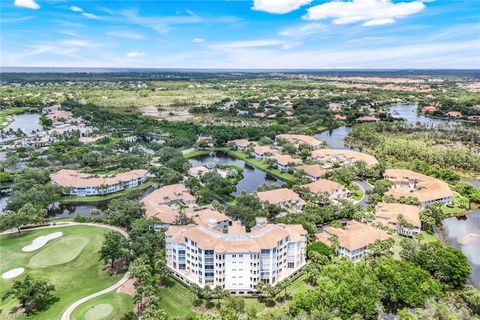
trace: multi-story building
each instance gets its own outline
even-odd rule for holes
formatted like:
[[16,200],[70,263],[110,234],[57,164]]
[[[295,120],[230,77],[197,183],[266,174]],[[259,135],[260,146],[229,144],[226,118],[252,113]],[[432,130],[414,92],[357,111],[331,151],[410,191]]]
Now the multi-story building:
[[321,148],[323,144],[323,142],[319,140],[318,140],[314,137],[306,135],[294,134],[281,134],[276,136],[276,140],[281,139],[286,140],[292,143],[297,145],[301,144],[305,144],[309,146],[313,149],[316,150]]
[[421,221],[419,216],[420,210],[417,206],[395,203],[378,203],[375,208],[375,220],[388,227],[394,230],[401,235],[412,237],[418,234],[421,230]]
[[193,208],[196,203],[196,199],[190,192],[186,186],[182,184],[174,184],[160,187],[160,188],[154,191],[141,200],[144,205],[146,210],[145,215],[147,217],[156,217],[165,225],[173,224],[178,214],[179,214],[178,209],[180,207]]
[[280,153],[278,151],[273,149],[268,146],[254,146],[253,151],[249,154],[253,157],[258,160],[266,160],[269,156]]
[[242,151],[246,149],[251,143],[251,142],[246,139],[237,139],[232,141],[233,145],[237,150]]
[[351,150],[337,149],[320,149],[312,152],[311,157],[312,159],[323,162],[325,167],[328,167],[335,164],[345,165],[352,164],[359,161],[362,161],[366,163],[366,165],[371,166],[378,164],[376,158],[368,154],[355,151]]
[[65,194],[80,196],[104,195],[120,191],[126,189],[136,187],[145,182],[148,176],[148,171],[139,169],[113,175],[102,175],[86,173],[82,173],[74,170],[63,169],[49,176],[53,184],[60,186]]
[[385,240],[391,237],[390,235],[384,231],[376,228],[370,225],[361,223],[353,220],[342,222],[342,226],[338,228],[330,226],[324,227],[321,231],[316,234],[316,239],[328,245],[332,245],[333,236],[336,237],[338,241],[338,245],[337,249],[340,256],[347,258],[353,261],[357,261],[369,252],[368,246],[378,240]]
[[317,164],[312,164],[310,165],[303,165],[296,167],[296,169],[303,172],[312,180],[316,181],[322,178],[325,174],[327,170],[322,167],[321,165]]
[[277,189],[271,190],[256,193],[261,202],[267,202],[271,204],[279,206],[289,211],[298,212],[302,210],[306,204],[304,200],[297,193],[290,189],[286,188],[281,188]]
[[285,172],[292,168],[293,168],[294,165],[299,164],[302,162],[300,159],[293,158],[292,156],[288,155],[275,155],[271,158],[276,162],[274,162],[274,166],[281,171]]
[[397,199],[401,197],[414,197],[418,199],[422,208],[435,203],[450,204],[453,200],[453,193],[449,187],[448,184],[438,179],[409,170],[403,169],[387,169],[384,174],[385,178],[393,182],[393,185],[387,193]]
[[255,227],[248,233],[235,222],[226,233],[217,227],[217,222],[213,219],[206,225],[171,226],[166,233],[166,245],[167,265],[174,275],[183,282],[190,285],[195,284],[201,287],[208,286],[212,287],[219,286],[229,291],[233,294],[247,295],[256,293],[256,286],[260,281],[274,285],[286,278],[296,274],[305,266],[306,242],[307,233],[301,225],[267,224],[265,219],[258,219]]
[[319,194],[325,194],[332,200],[346,199],[349,195],[349,191],[342,185],[336,182],[326,179],[320,179],[316,181],[308,184],[302,185],[302,187],[306,188],[310,193],[318,195]]

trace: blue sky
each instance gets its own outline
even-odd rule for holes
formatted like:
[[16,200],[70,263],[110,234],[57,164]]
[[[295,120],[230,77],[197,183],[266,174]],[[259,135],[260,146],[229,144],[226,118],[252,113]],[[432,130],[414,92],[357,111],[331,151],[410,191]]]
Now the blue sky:
[[183,0],[161,1],[148,0],[138,1],[113,1],[1,0],[1,66],[81,67],[147,67],[170,68],[301,68],[310,69],[363,68],[480,68],[480,0],[239,0],[221,1]]

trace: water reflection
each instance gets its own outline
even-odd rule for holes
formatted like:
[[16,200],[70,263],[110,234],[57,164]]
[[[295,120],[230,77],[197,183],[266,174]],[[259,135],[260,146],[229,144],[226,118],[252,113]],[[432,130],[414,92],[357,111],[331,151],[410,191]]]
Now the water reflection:
[[[448,241],[451,245],[460,249],[467,257],[472,267],[472,282],[478,287],[480,287],[480,208],[470,213],[460,219],[454,217],[443,220],[444,231]],[[471,239],[466,238],[460,239],[468,235],[471,235]],[[461,245],[459,242],[465,243]]]
[[264,183],[282,185],[286,183],[270,175],[259,169],[231,156],[227,153],[219,151],[215,151],[207,155],[197,156],[199,157],[190,158],[189,161],[193,167],[206,166],[216,163],[234,165],[243,168],[243,178],[237,183],[236,190],[232,195],[238,195],[243,191],[250,193],[255,191],[259,185]]
[[448,124],[449,125],[461,125],[462,123],[455,120],[439,119],[427,117],[417,113],[417,104],[397,104],[399,105],[394,105],[388,109],[391,114],[397,117],[403,118],[407,120],[409,124],[414,124],[419,123],[424,125],[435,126]]
[[348,146],[345,145],[343,141],[348,134],[352,131],[352,127],[343,126],[331,130],[327,130],[315,135],[315,139],[326,141],[327,145],[329,148],[338,149],[348,149]]
[[40,131],[44,128],[39,124],[40,115],[36,113],[25,113],[23,114],[13,116],[14,121],[7,126],[3,131],[7,131],[11,129],[16,130],[21,129],[24,133],[29,134],[35,131]]

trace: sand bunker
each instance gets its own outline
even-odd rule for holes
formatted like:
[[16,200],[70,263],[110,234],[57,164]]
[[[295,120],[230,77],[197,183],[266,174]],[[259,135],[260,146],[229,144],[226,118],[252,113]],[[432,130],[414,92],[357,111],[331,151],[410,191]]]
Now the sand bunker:
[[2,274],[2,279],[11,279],[16,277],[20,275],[24,272],[25,269],[23,268],[14,268],[16,269],[12,269]]
[[64,234],[61,232],[57,232],[44,236],[40,236],[33,240],[31,244],[26,246],[22,248],[22,251],[27,252],[31,252],[36,250],[42,247],[47,244],[48,241],[61,237]]
[[475,233],[471,233],[461,237],[460,237],[456,239],[459,244],[463,245],[467,245],[472,242],[480,238],[480,235]]

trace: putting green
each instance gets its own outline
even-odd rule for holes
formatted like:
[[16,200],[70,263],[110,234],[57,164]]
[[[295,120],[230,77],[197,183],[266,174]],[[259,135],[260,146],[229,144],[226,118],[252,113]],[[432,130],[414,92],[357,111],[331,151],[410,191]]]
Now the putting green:
[[107,303],[102,303],[95,305],[88,310],[84,315],[84,319],[87,320],[99,320],[106,319],[113,311],[113,307],[111,304]]
[[71,235],[48,244],[39,252],[31,257],[28,264],[28,267],[33,268],[42,268],[64,264],[69,262],[75,259],[89,242],[90,241],[89,237],[81,235]]

